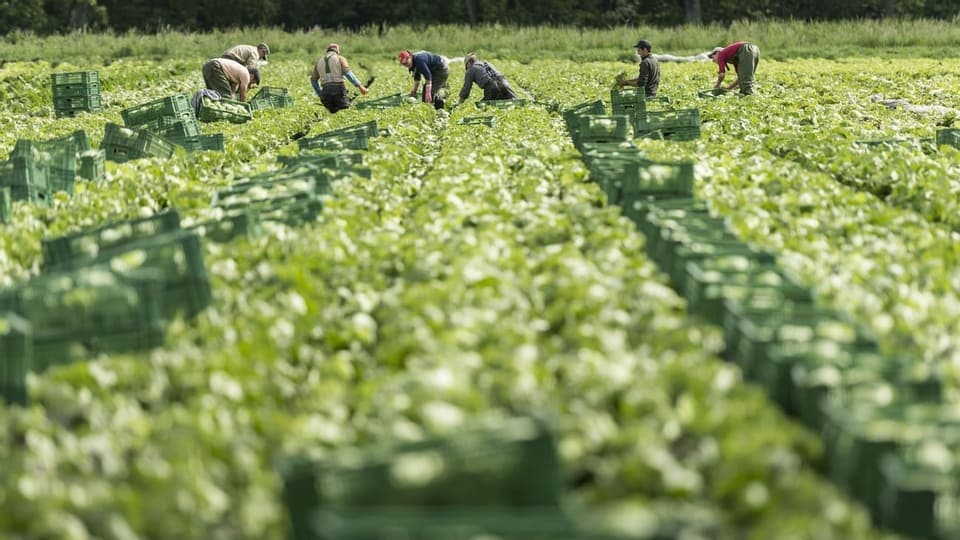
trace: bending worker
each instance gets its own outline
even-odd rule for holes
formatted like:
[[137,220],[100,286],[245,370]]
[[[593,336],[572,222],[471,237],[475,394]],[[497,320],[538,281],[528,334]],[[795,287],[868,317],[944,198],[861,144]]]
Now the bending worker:
[[332,42],[327,48],[324,56],[317,60],[311,75],[311,83],[316,94],[320,99],[325,108],[332,113],[349,108],[350,102],[344,83],[344,78],[357,87],[362,95],[366,95],[368,91],[366,87],[362,85],[350,69],[347,59],[340,55],[340,48],[338,44]]
[[202,68],[202,73],[206,88],[217,92],[223,97],[229,99],[238,99],[244,103],[247,99],[247,92],[249,88],[260,83],[260,74],[257,68],[250,69],[235,61],[223,58],[215,58],[207,61]]
[[726,90],[733,90],[739,86],[740,94],[749,95],[754,93],[754,77],[760,56],[759,48],[755,45],[744,41],[739,41],[723,47],[716,47],[707,56],[716,61],[718,68],[718,77],[714,87],[719,89],[725,77],[727,64],[732,64],[736,72],[738,79],[728,86]]
[[413,74],[414,84],[410,93],[410,97],[416,97],[421,78],[425,79],[423,94],[423,102],[432,103],[436,109],[442,109],[445,105],[440,91],[446,86],[449,75],[448,58],[426,51],[420,51],[412,54],[409,50],[403,50],[398,55],[398,62],[405,67]]
[[479,61],[474,53],[470,53],[464,57],[465,70],[464,83],[459,95],[458,104],[463,103],[469,96],[474,82],[483,90],[484,94],[482,101],[517,99],[516,95],[502,74],[498,71],[487,61]]
[[260,60],[265,60],[270,52],[269,48],[266,43],[262,42],[255,47],[250,45],[237,45],[226,50],[222,53],[221,58],[229,59],[239,63],[245,66],[249,69],[257,69]]

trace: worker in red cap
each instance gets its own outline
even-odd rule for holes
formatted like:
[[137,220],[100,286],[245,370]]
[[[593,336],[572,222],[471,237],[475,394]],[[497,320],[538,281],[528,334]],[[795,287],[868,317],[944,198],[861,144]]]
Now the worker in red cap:
[[316,94],[320,99],[325,108],[331,113],[335,113],[350,106],[350,100],[345,87],[344,78],[357,87],[362,95],[367,95],[367,89],[357,78],[350,69],[347,59],[340,55],[340,48],[338,44],[332,43],[327,46],[324,56],[317,60],[311,75],[311,83]]
[[442,91],[445,88],[449,74],[449,62],[446,57],[426,51],[412,53],[408,50],[403,50],[398,55],[398,62],[405,67],[413,74],[414,84],[409,96],[416,97],[422,79],[425,80],[422,97],[424,102],[433,103],[436,109],[441,109],[445,106]]

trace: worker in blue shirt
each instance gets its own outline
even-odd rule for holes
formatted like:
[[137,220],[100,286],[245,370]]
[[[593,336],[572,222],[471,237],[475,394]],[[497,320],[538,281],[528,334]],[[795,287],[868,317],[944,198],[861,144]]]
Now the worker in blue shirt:
[[398,62],[405,67],[413,74],[414,84],[409,96],[416,97],[420,84],[421,78],[425,80],[422,96],[424,102],[433,103],[436,109],[442,109],[444,105],[444,95],[441,91],[445,88],[449,74],[449,62],[446,57],[426,51],[420,51],[412,54],[409,50],[403,50],[398,55]]

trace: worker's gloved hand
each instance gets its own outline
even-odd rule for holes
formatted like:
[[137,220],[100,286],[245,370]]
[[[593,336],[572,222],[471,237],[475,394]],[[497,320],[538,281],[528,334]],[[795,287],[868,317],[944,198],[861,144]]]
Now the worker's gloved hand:
[[429,86],[425,88],[424,93],[424,101],[428,103],[433,102],[431,89]]
[[363,95],[366,95],[368,92],[367,88],[364,86],[362,85],[358,87],[359,92]]

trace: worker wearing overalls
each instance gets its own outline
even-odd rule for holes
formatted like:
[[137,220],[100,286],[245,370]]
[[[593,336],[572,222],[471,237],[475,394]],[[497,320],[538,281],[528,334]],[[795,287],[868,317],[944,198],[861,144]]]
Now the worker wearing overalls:
[[324,56],[316,62],[311,77],[311,83],[317,96],[320,97],[321,102],[329,112],[334,113],[350,107],[350,99],[345,88],[344,79],[350,82],[359,89],[361,94],[366,95],[368,91],[360,82],[352,72],[346,59],[340,55],[340,49],[338,44],[332,42],[327,48]]

